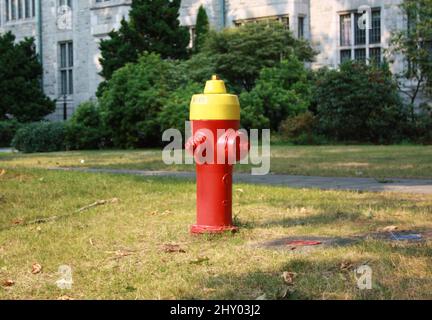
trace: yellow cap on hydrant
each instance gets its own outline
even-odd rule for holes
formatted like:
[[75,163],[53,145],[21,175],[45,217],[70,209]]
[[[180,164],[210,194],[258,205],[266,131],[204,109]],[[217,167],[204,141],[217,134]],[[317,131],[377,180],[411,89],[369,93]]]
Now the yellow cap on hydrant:
[[224,81],[219,79],[216,75],[213,75],[211,80],[207,81],[204,91],[204,94],[193,95],[190,107],[190,120],[240,120],[240,104],[237,95],[228,94],[225,85]]

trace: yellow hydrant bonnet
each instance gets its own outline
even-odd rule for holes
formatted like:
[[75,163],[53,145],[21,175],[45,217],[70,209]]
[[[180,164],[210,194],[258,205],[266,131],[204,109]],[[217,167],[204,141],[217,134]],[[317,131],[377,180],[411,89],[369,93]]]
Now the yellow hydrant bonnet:
[[207,81],[203,94],[193,95],[190,107],[190,120],[240,120],[240,104],[237,95],[228,94],[225,85],[224,81],[219,79],[218,77],[214,75],[211,80]]

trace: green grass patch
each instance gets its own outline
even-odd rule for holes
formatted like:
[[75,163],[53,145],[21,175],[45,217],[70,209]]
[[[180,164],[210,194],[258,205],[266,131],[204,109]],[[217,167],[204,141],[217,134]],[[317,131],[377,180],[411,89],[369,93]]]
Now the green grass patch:
[[[256,243],[288,236],[337,236],[344,237],[371,232],[389,225],[396,225],[403,229],[431,229],[432,196],[426,195],[306,190],[240,184],[234,186],[234,214],[241,227],[239,234],[214,236],[190,236],[188,229],[195,219],[195,183],[187,181],[119,175],[48,171],[40,169],[8,169],[0,178],[0,282],[10,279],[15,283],[9,287],[0,285],[0,299],[56,299],[65,295],[77,299],[253,299],[265,294],[268,299],[282,299],[287,288],[281,276],[284,271],[297,273],[286,299],[391,299],[432,298],[432,243],[398,244],[374,240],[365,240],[345,247],[325,248],[309,253],[299,253],[255,248]],[[353,271],[341,268],[342,262],[356,266],[366,262],[373,269],[373,290],[358,290]],[[55,283],[59,278],[58,267],[65,264],[72,268],[74,284],[71,290],[60,290]],[[121,152],[93,153],[74,153],[75,159],[98,154],[113,159]],[[78,212],[82,208],[98,200],[119,199]],[[169,253],[164,250],[165,244],[175,244],[185,251]],[[45,161],[56,161],[53,156],[38,155],[41,166],[49,165]],[[68,152],[57,158],[60,163],[73,160]],[[33,263],[42,265],[42,272],[35,274],[31,273]],[[137,156],[145,151],[137,151],[124,154]],[[44,223],[32,223],[39,219],[46,219]],[[32,158],[18,156],[18,161]]]
[[[390,178],[432,178],[432,146],[415,146],[411,145],[381,146],[296,146],[276,145],[271,148],[271,173],[315,176],[354,177],[370,177],[379,179]],[[162,161],[161,150],[115,150],[111,151],[85,151],[33,154],[0,154],[0,160],[3,167],[83,167],[125,169],[187,171],[193,170],[193,165],[165,165]],[[239,172],[250,172],[250,165],[237,165],[235,169]]]

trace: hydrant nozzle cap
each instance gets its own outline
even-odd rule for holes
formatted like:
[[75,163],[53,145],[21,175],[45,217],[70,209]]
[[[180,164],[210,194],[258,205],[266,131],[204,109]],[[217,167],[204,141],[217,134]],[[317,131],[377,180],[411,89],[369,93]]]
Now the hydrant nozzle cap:
[[213,75],[211,80],[207,81],[204,92],[204,94],[226,94],[227,92],[224,81],[219,79],[220,78],[216,75]]

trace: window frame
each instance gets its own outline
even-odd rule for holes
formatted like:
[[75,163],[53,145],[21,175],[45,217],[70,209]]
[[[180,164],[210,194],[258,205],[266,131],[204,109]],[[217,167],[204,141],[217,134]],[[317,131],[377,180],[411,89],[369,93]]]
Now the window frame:
[[297,29],[297,33],[298,39],[305,39],[305,27],[306,17],[303,15],[299,15],[297,18],[297,22],[298,24]]
[[27,20],[34,19],[36,15],[35,2],[37,0],[5,0],[3,4],[4,14],[3,13],[5,23],[13,23]]
[[[371,30],[365,29],[364,32],[364,43],[359,40],[356,33],[360,32],[357,23],[358,23],[358,19],[361,15],[355,10],[351,10],[338,12],[339,22],[339,40],[338,53],[339,63],[343,62],[342,52],[352,51],[350,60],[357,60],[359,50],[364,49],[365,51],[365,61],[368,65],[371,60],[370,49],[380,49],[380,61],[381,63],[383,58],[382,51],[382,13],[383,11],[381,7],[373,7],[371,10]],[[370,41],[374,31],[373,24],[374,14],[379,13],[379,38],[380,41]],[[342,17],[350,17],[349,41],[343,41],[344,33],[342,22]]]
[[70,96],[74,94],[74,71],[73,73],[74,65],[74,48],[73,41],[62,41],[58,43],[58,56],[59,84],[58,91],[60,96]]
[[290,30],[290,15],[288,14],[284,14],[282,15],[266,16],[260,17],[243,19],[233,20],[233,23],[235,27],[239,27],[246,24],[251,23],[256,23],[265,22],[269,23],[274,22],[279,22],[288,30]]

